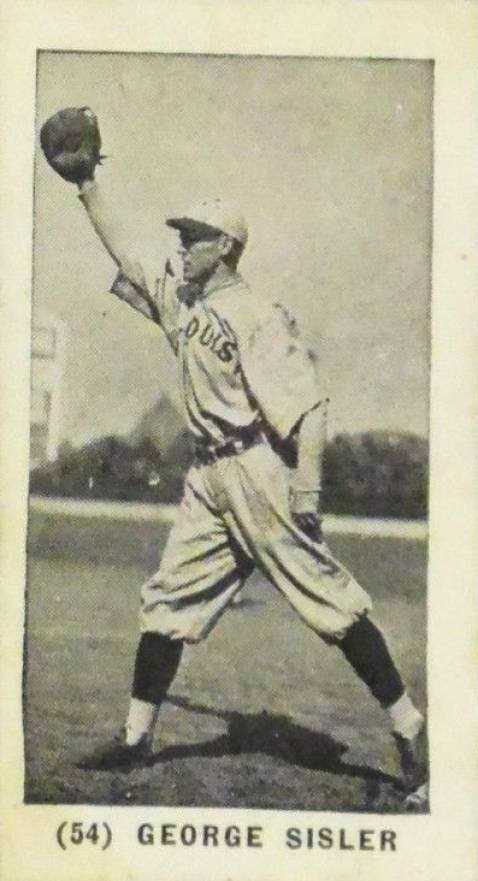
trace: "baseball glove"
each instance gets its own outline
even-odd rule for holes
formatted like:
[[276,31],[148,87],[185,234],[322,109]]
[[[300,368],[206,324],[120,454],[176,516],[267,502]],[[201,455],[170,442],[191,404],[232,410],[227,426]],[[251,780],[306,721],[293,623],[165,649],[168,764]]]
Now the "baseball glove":
[[102,156],[100,152],[101,146],[101,139],[96,115],[87,107],[62,109],[48,119],[43,125],[40,132],[40,143],[47,161],[56,172],[67,181],[78,184],[88,179],[93,179],[96,165],[101,164]]

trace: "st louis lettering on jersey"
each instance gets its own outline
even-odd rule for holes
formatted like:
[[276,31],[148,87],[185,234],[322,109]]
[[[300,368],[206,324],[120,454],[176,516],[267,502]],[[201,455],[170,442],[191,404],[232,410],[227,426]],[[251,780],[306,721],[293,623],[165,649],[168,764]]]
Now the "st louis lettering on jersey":
[[[199,296],[189,303],[183,288],[178,298],[178,281],[166,270],[159,286],[162,293],[159,309],[160,321],[178,358],[184,401],[192,433],[205,439],[224,440],[231,428],[247,427],[260,422],[264,412],[268,422],[281,436],[286,437],[302,415],[318,404],[318,387],[313,356],[300,346],[294,325],[281,304],[268,302],[254,296],[239,274],[235,273],[226,283],[208,288],[206,296]],[[113,286],[114,293],[141,309],[143,301],[136,298],[133,283],[120,273]]]

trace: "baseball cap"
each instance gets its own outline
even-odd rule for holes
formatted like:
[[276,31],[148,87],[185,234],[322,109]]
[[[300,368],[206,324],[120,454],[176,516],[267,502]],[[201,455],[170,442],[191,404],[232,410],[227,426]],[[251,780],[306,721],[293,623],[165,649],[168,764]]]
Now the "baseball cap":
[[177,217],[167,218],[166,225],[179,230],[193,231],[203,226],[209,229],[216,229],[235,239],[243,246],[247,243],[248,233],[246,221],[237,207],[219,198],[206,199],[198,203],[182,215]]

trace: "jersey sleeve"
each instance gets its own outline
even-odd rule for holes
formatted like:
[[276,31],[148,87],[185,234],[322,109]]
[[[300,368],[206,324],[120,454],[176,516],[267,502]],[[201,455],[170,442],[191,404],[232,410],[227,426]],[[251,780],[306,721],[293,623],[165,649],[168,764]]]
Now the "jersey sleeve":
[[238,343],[243,374],[248,390],[257,403],[267,422],[283,439],[287,438],[304,415],[317,406],[324,396],[320,392],[317,373],[315,353],[308,349],[300,337],[295,321],[280,304],[271,304],[250,322],[250,317],[243,327],[238,326]]
[[128,258],[123,259],[118,272],[111,288],[111,292],[162,327],[169,342],[176,354],[177,348],[179,301],[177,294],[179,284],[177,267],[173,266],[173,261],[168,257],[162,266],[155,259],[144,254],[140,259]]

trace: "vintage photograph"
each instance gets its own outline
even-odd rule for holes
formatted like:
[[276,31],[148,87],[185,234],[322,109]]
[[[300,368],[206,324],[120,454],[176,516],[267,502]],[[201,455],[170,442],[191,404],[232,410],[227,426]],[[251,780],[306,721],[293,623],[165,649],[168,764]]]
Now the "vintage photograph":
[[429,811],[427,743],[427,554],[433,119],[433,63],[427,60],[45,51],[37,55],[30,457],[24,684],[25,803],[219,807],[393,814]]

